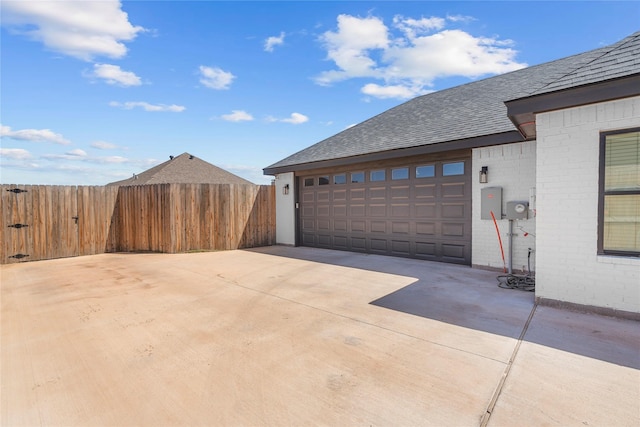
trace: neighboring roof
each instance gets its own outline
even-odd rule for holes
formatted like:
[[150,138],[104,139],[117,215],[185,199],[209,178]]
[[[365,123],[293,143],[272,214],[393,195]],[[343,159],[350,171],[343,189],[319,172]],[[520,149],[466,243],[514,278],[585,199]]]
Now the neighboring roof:
[[[525,140],[507,114],[506,101],[530,96],[537,93],[564,87],[576,82],[612,77],[639,71],[637,54],[633,57],[635,51],[624,40],[609,47],[605,47],[565,58],[421,96],[404,103],[296,153],[264,169],[264,174],[270,174],[416,154],[513,142]],[[607,60],[605,56],[613,51],[620,51],[620,58]],[[627,39],[638,38],[637,33]],[[617,60],[626,58],[622,64]]]
[[152,184],[181,183],[198,184],[202,183],[213,184],[235,184],[254,185],[251,182],[222,169],[185,152],[182,154],[143,172],[138,174],[134,174],[131,178],[124,180],[110,183],[106,185],[126,186]]

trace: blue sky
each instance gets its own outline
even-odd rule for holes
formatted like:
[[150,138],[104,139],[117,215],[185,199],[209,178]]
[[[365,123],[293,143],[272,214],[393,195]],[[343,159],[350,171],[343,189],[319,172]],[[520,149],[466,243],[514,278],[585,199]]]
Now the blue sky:
[[267,184],[272,179],[262,175],[262,168],[416,96],[463,83],[564,57],[613,43],[640,29],[640,2],[555,2],[305,1],[259,2],[233,1],[4,1],[0,2],[2,20],[0,66],[1,183],[99,185],[131,176],[185,151],[256,183]]

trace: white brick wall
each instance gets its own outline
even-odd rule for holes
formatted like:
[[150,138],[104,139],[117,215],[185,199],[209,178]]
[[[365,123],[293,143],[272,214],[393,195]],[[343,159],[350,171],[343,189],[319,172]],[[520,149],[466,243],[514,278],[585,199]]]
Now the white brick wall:
[[599,151],[600,132],[640,126],[640,97],[626,99],[551,112],[537,115],[537,209],[536,296],[550,299],[640,313],[640,259],[597,255]]
[[[295,192],[294,173],[290,172],[276,175],[275,179],[276,193],[276,244],[295,245]],[[283,194],[283,189],[287,184],[289,187],[289,194]]]
[[[481,189],[485,187],[502,187],[503,205],[504,214],[507,201],[529,201],[530,189],[536,186],[536,143],[534,141],[474,149],[472,155],[472,264],[476,266],[503,268],[503,264],[497,235],[493,221],[481,219]],[[514,221],[513,252],[513,272],[518,273],[527,266],[527,260],[528,248],[536,249],[536,229],[534,211],[529,210],[529,219]],[[509,247],[508,242],[509,220],[497,218],[505,253],[507,267],[509,262]],[[477,176],[482,166],[488,166],[488,184],[480,184]],[[536,271],[535,252],[531,255],[531,269]],[[524,231],[530,234],[524,237]]]

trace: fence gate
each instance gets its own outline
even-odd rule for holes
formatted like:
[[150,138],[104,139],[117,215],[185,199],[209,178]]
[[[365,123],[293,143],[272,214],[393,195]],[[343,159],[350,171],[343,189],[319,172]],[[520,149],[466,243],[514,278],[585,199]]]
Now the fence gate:
[[0,256],[2,263],[9,263],[27,260],[39,260],[74,256],[78,256],[78,200],[76,187],[68,186],[8,185],[1,185],[2,216],[0,240],[2,244]]

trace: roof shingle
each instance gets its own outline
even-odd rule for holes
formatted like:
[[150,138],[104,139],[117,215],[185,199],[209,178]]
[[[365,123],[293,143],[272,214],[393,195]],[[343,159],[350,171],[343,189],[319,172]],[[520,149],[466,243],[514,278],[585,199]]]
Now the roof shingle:
[[235,184],[254,185],[253,183],[185,152],[182,154],[132,177],[125,180],[110,183],[106,185],[128,186],[135,185],[156,184],[179,183],[198,184],[202,183],[213,184]]

